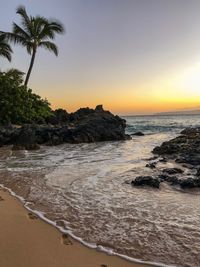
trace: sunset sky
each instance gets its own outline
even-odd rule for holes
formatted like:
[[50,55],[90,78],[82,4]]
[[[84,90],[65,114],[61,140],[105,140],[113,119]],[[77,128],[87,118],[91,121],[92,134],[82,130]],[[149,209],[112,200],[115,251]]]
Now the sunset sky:
[[[42,15],[46,17],[59,19],[66,27],[66,35],[58,36],[55,41],[59,48],[59,58],[42,49],[39,50],[34,67],[29,86],[37,93],[46,98],[52,103],[52,108],[61,107],[71,111],[85,106],[94,107],[98,104],[103,104],[105,108],[120,115],[131,114],[148,114],[156,112],[200,107],[200,0],[42,0],[1,0],[0,19],[0,30],[11,31],[12,20],[19,23],[19,17],[16,13],[16,7],[22,4],[26,6],[28,13],[34,15]],[[30,58],[25,49],[19,46],[14,47],[13,60],[11,64],[1,59],[0,68],[4,70],[14,67],[26,72],[30,62]]]

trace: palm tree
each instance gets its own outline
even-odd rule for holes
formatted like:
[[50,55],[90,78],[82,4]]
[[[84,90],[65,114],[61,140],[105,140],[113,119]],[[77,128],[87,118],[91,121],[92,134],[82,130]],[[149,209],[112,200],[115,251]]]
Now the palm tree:
[[17,12],[21,17],[21,27],[15,23],[13,23],[13,28],[12,33],[6,33],[7,39],[15,43],[21,44],[22,46],[26,47],[27,51],[31,56],[31,59],[29,68],[25,80],[24,85],[27,86],[33,66],[38,47],[43,47],[58,56],[58,49],[55,43],[51,42],[55,37],[55,33],[64,33],[64,29],[63,25],[59,22],[54,20],[49,20],[43,17],[39,16],[31,17],[33,16],[28,16],[26,10],[24,6],[17,7]]
[[11,56],[12,50],[10,46],[7,42],[5,34],[2,32],[0,32],[0,56],[4,57],[9,61],[11,61]]

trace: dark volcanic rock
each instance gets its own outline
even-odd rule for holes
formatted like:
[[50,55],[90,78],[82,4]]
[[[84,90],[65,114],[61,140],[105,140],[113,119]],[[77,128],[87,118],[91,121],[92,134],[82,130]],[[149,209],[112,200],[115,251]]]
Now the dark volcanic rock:
[[200,177],[193,177],[177,178],[179,177],[164,174],[160,174],[160,175],[154,177],[150,176],[139,176],[134,179],[136,180],[131,181],[131,184],[134,186],[148,186],[152,187],[159,188],[161,182],[165,182],[170,183],[170,184],[175,186],[179,186],[184,189],[187,189],[200,187]]
[[12,126],[3,126],[5,127],[0,127],[0,146],[6,145],[10,145],[14,143],[13,142],[18,134],[20,130],[20,129],[17,128]]
[[57,110],[53,111],[52,116],[47,119],[47,123],[54,125],[65,125],[70,122],[70,115],[66,110],[62,109],[55,109]]
[[160,184],[160,180],[157,178],[155,178],[151,176],[139,176],[134,179],[136,180],[134,180],[130,183],[134,186],[144,186],[146,185],[152,187],[159,188]]
[[139,131],[139,132],[132,133],[131,135],[134,136],[144,136],[144,133],[143,133]]
[[166,163],[167,161],[167,159],[166,158],[163,158],[159,159],[159,163],[160,162]]
[[200,168],[198,168],[196,174],[197,177],[200,177]]
[[200,134],[200,127],[196,127],[194,128],[191,127],[187,128],[181,131],[181,134],[186,135],[193,135]]
[[179,179],[175,176],[171,176],[164,174],[162,174],[158,176],[162,183],[163,182],[168,182],[172,185],[175,185],[179,183]]
[[97,105],[95,109],[95,111],[100,112],[104,112],[103,105]]
[[35,132],[35,127],[31,125],[23,125],[25,126],[21,127],[20,131],[19,131],[17,136],[13,140],[13,150],[24,150],[22,149],[31,150],[35,150],[40,148],[38,144],[37,144]]
[[191,188],[200,187],[200,178],[196,178],[191,177],[184,179],[179,181],[181,182],[179,183],[181,187],[185,189],[186,188]]
[[64,143],[85,143],[103,141],[110,141],[125,140],[131,137],[125,134],[126,121],[118,116],[115,116],[108,111],[104,111],[102,106],[100,105],[95,109],[83,108],[74,113],[70,114],[61,109],[55,111],[53,117],[51,118],[56,125],[49,124],[43,125],[24,125],[21,127],[0,127],[0,146],[14,144],[13,149],[38,149],[38,144],[53,145],[58,145]]
[[180,136],[177,137],[167,142],[164,142],[161,146],[157,147],[154,148],[153,152],[154,154],[166,156],[165,157],[174,159],[178,163],[185,163],[190,164],[194,166],[196,166],[200,165],[200,152],[199,154],[200,148],[200,128],[198,127],[196,128],[188,128],[182,131]]
[[184,172],[182,169],[176,168],[166,168],[162,170],[163,172],[171,175],[176,174],[180,174]]
[[156,167],[156,163],[148,163],[148,165],[147,163],[145,167],[152,168],[150,169],[155,169]]

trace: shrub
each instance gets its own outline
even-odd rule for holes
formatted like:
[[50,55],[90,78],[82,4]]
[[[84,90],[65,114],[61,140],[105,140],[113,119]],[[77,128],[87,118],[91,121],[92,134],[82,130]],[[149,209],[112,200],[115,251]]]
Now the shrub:
[[50,116],[52,112],[49,104],[47,100],[42,99],[39,95],[34,94],[30,88],[29,90],[26,86],[22,85],[23,81],[23,73],[17,70],[13,69],[7,72],[0,72],[0,124],[6,124],[13,123],[11,124],[34,123],[43,123]]

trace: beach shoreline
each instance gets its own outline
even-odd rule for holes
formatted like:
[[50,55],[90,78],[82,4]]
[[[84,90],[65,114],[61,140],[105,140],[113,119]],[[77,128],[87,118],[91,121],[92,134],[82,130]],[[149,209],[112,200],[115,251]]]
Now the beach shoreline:
[[116,256],[109,256],[108,254],[96,251],[98,250],[88,248],[65,234],[63,235],[56,228],[42,220],[24,208],[21,202],[13,196],[5,189],[0,189],[0,212],[1,216],[0,225],[0,234],[1,238],[0,247],[1,254],[0,261],[0,266],[9,267],[19,266],[23,267],[27,266],[32,267],[46,267],[44,266],[53,267],[100,267],[140,267],[151,266],[148,265],[137,263],[127,261]]

